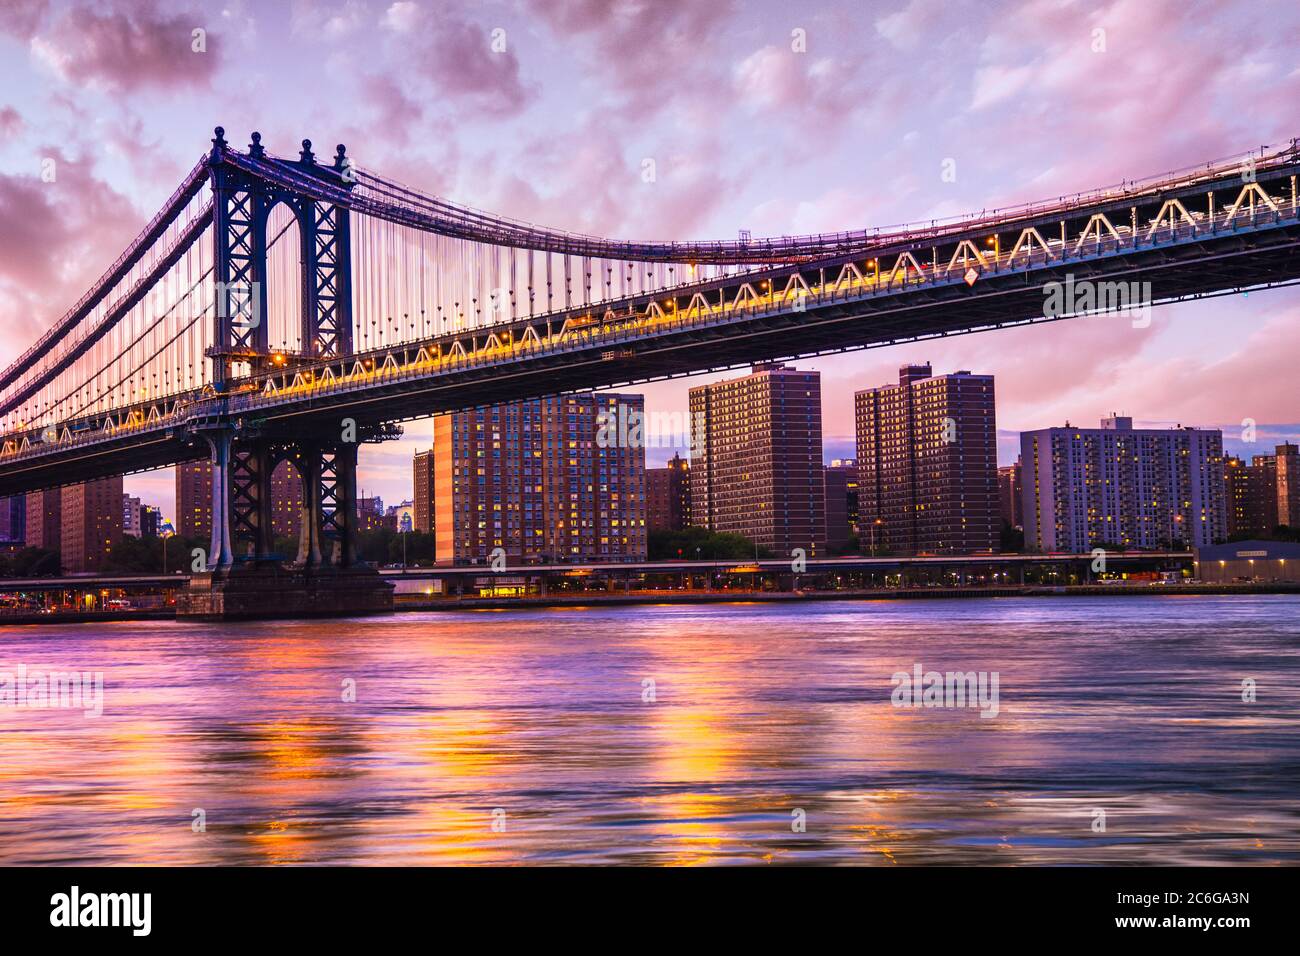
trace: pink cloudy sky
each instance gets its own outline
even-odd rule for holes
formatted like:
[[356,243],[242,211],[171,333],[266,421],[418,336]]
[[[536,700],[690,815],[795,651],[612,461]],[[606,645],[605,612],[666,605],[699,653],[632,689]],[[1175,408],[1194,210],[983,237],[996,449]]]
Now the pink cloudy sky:
[[[305,135],[323,152],[344,141],[358,163],[456,200],[559,227],[618,237],[677,239],[822,231],[944,216],[1066,193],[1227,156],[1300,135],[1300,7],[1291,2],[885,0],[815,4],[713,0],[515,0],[503,3],[337,0],[194,2],[0,0],[0,361],[8,361],[80,295],[170,194],[221,123],[237,145],[257,128],[270,149],[291,155]],[[1120,411],[1150,424],[1223,426],[1229,447],[1248,454],[1300,433],[1294,361],[1300,349],[1300,292],[1292,289],[1165,307],[1146,330],[1117,318],[1088,319],[808,361],[822,372],[828,457],[852,454],[852,391],[893,380],[900,362],[930,360],[939,371],[963,368],[996,374],[1002,459],[1013,459],[1017,431]],[[363,451],[363,484],[392,503],[410,493],[409,452],[429,440],[431,425],[409,424],[405,441]],[[682,411],[691,380],[645,387],[649,410]],[[171,509],[171,473],[128,478],[128,487]],[[1239,423],[1249,417],[1259,422],[1259,444],[1242,446]],[[42,159],[59,161],[57,183],[40,182]],[[207,53],[190,51],[194,28],[207,30]],[[644,158],[656,159],[657,180],[641,182]],[[490,50],[495,29],[505,30],[505,53]],[[791,50],[796,28],[806,34],[806,53]],[[947,159],[957,164],[954,183],[940,177]]]

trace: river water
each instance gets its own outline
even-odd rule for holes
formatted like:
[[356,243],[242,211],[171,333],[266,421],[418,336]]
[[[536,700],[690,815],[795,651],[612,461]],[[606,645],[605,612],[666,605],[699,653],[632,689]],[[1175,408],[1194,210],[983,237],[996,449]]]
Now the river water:
[[[0,705],[0,864],[412,864],[621,863],[644,864],[1267,864],[1300,862],[1300,597],[1170,596],[832,602],[427,613],[365,619],[210,626],[161,622],[0,628],[0,673],[102,672],[102,715],[81,709]],[[998,679],[997,716],[970,706],[895,707],[895,672],[912,673],[983,672]]]

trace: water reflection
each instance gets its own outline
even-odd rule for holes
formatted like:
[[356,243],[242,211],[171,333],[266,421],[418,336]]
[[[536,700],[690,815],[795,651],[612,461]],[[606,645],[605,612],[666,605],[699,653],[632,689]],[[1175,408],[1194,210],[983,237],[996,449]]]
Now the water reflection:
[[[934,863],[1294,863],[1300,855],[1300,625],[1292,596],[814,603],[796,608],[744,605],[405,615],[387,619],[210,626],[143,623],[0,629],[0,669],[104,671],[104,714],[89,720],[78,710],[0,708],[0,861],[5,863],[226,864],[299,863],[839,863],[889,866]],[[990,721],[970,709],[899,709],[890,705],[891,675],[920,663],[925,669],[1000,672],[1000,714]],[[1256,680],[1258,701],[1242,703],[1244,678]],[[194,833],[195,810],[207,827]]]

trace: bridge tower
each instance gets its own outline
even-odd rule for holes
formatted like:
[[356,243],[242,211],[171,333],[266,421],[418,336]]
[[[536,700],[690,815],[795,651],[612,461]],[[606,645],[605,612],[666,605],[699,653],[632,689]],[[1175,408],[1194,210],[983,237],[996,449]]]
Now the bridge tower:
[[[223,129],[217,126],[208,162],[214,198],[214,255],[217,302],[212,357],[214,382],[223,385],[237,362],[255,365],[269,358],[267,311],[267,223],[274,206],[284,202],[298,221],[304,277],[302,288],[303,349],[308,358],[352,355],[351,262],[348,208],[295,193],[291,187],[270,182],[231,161]],[[331,166],[318,165],[310,140],[304,140],[297,162],[270,158],[262,145],[260,133],[253,132],[247,158],[297,176],[311,177],[343,190],[350,190],[355,182],[345,146],[339,145]]]
[[[304,141],[297,161],[269,157],[255,131],[245,157],[231,152],[221,127],[216,127],[208,162],[213,197],[214,275],[215,301],[212,345],[208,350],[214,389],[222,412],[193,428],[206,445],[213,468],[213,525],[208,567],[211,572],[228,572],[240,558],[265,571],[279,567],[284,556],[274,554],[271,515],[271,476],[280,462],[288,460],[302,478],[303,506],[297,564],[300,570],[350,569],[356,565],[356,484],[357,442],[369,436],[346,419],[331,427],[283,434],[231,410],[232,379],[309,360],[353,355],[350,223],[348,207],[295,191],[294,182],[310,178],[331,187],[331,192],[353,188],[352,165],[340,143],[330,166],[318,164],[309,139]],[[300,352],[292,354],[270,348],[267,294],[268,225],[272,210],[281,203],[289,209],[298,227],[302,271]]]

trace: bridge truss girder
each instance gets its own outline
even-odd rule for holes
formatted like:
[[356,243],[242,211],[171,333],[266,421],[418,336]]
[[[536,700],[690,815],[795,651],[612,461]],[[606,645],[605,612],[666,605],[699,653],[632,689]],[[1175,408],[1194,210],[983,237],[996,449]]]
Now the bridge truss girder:
[[[266,434],[294,441],[315,423],[347,414],[361,423],[393,422],[490,402],[546,395],[570,389],[609,387],[741,365],[760,359],[790,358],[1042,321],[1043,286],[1072,276],[1077,280],[1152,281],[1155,303],[1300,280],[1300,210],[1296,189],[1297,162],[1250,181],[1228,176],[1180,188],[1098,201],[1066,218],[1030,217],[992,233],[967,231],[819,262],[784,266],[585,308],[577,308],[377,349],[357,355],[328,357],[230,382],[229,394],[189,393],[58,424],[58,441],[41,444],[39,430],[7,436],[0,452],[0,495],[195,458],[178,434],[205,417],[264,419]],[[1019,242],[1033,228],[1036,240]]]

